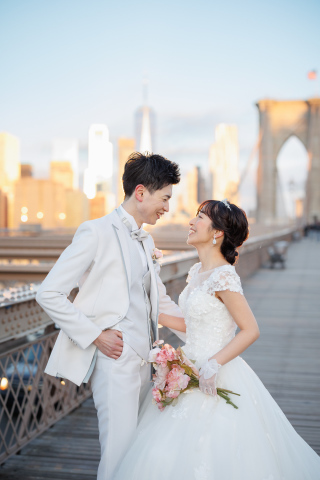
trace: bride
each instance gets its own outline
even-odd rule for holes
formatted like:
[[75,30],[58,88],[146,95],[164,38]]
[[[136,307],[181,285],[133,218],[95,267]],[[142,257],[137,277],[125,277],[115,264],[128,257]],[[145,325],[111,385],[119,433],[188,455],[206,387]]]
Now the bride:
[[[320,458],[296,432],[257,376],[239,355],[259,337],[259,328],[243,294],[240,279],[233,265],[238,254],[236,249],[248,238],[248,223],[245,213],[237,206],[224,201],[209,200],[201,204],[196,217],[191,222],[187,243],[197,248],[200,261],[192,267],[187,280],[188,284],[180,296],[179,303],[184,315],[184,319],[161,314],[158,320],[162,325],[186,332],[186,345],[182,348],[188,358],[196,361],[196,365],[200,370],[200,387],[180,396],[176,406],[169,405],[162,412],[151,402],[151,393],[143,404],[136,435],[116,474],[116,480],[236,480],[320,480]],[[238,405],[236,410],[216,394],[216,387],[228,389],[241,394],[231,399]],[[238,326],[240,331],[235,335]]]

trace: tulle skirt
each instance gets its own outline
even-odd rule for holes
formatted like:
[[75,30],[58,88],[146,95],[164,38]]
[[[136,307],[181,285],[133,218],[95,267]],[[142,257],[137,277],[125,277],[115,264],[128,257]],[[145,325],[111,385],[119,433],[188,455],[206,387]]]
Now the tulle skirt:
[[169,406],[161,413],[152,402],[151,390],[142,406],[138,428],[134,439],[115,476],[115,480],[302,480],[320,480],[320,458],[308,444],[299,436],[258,377],[242,358],[238,357],[219,369],[218,386],[240,393],[240,397],[231,395],[233,401],[239,408],[235,409],[221,398],[208,396],[196,389],[189,393],[181,394],[177,406]]

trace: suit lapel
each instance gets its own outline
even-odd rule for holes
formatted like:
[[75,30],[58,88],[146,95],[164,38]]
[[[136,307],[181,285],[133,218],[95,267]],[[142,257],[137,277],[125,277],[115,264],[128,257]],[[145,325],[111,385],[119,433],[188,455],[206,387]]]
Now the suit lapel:
[[116,211],[114,211],[115,215],[112,223],[114,230],[118,240],[126,273],[127,281],[129,295],[130,297],[131,277],[131,264],[128,243],[128,237],[124,229],[121,221],[119,216]]
[[154,330],[154,338],[157,339],[158,337],[158,323],[159,301],[159,295],[158,291],[157,280],[154,266],[148,244],[148,238],[142,241],[146,255],[149,269],[151,276],[150,300],[152,308],[152,319]]

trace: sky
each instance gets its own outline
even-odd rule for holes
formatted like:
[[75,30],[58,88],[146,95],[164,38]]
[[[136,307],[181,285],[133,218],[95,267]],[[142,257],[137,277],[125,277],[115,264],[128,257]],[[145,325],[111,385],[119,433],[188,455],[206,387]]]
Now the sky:
[[[21,161],[34,164],[36,176],[47,176],[53,138],[78,138],[84,150],[87,144],[88,127],[93,123],[106,123],[109,129],[112,142],[116,143],[119,136],[134,136],[134,112],[142,104],[142,79],[146,74],[149,80],[149,102],[157,116],[156,151],[181,164],[183,172],[196,164],[207,168],[209,147],[214,141],[214,128],[220,122],[237,124],[239,129],[240,167],[244,167],[258,136],[258,113],[255,103],[262,98],[284,99],[306,99],[319,93],[319,81],[313,82],[307,79],[307,71],[320,68],[320,2],[311,0],[229,1],[163,1],[55,0],[0,0],[0,131],[8,131],[21,139]],[[287,184],[293,165],[299,179],[305,170],[305,152],[295,142],[287,148],[286,158],[279,163],[283,170],[283,181]],[[253,201],[250,186],[254,181],[254,170],[248,174],[247,203]]]

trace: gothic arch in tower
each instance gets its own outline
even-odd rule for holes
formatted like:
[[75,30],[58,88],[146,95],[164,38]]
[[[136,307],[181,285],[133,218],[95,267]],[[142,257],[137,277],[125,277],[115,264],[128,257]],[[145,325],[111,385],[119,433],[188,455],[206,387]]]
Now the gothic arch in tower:
[[307,150],[309,159],[308,164],[308,172],[306,186],[305,217],[308,222],[313,222],[320,219],[320,102],[320,98],[305,100],[288,101],[262,100],[256,104],[259,110],[260,130],[259,162],[257,176],[257,216],[259,222],[271,224],[276,221],[276,215],[277,163],[277,158],[281,148],[293,134],[300,140]]

